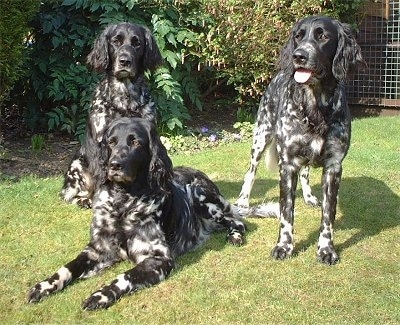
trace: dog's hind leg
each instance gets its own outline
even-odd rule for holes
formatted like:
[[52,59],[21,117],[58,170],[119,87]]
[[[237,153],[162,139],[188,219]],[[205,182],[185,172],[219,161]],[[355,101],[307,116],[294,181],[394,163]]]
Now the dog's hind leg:
[[236,246],[241,246],[244,242],[244,235],[246,228],[237,207],[231,205],[230,202],[221,195],[212,190],[212,187],[193,186],[192,188],[187,187],[191,192],[191,201],[193,202],[194,212],[200,225],[198,238],[199,238],[198,244],[200,244],[212,231],[225,229],[227,232],[227,241]]
[[309,175],[310,167],[306,166],[301,168],[300,173],[300,177],[299,175],[302,190],[303,198],[306,204],[310,205],[314,207],[318,207],[321,206],[321,202],[319,200],[316,196],[312,194],[312,192],[311,188],[309,184]]
[[63,187],[61,193],[61,197],[66,201],[70,203],[76,204],[83,208],[90,208],[92,204],[93,184],[93,180],[91,175],[88,169],[87,162],[83,155],[78,152],[73,159],[65,175]]
[[[271,143],[275,134],[276,114],[273,99],[274,94],[270,94],[270,88],[264,93],[261,99],[258,111],[256,125],[253,134],[253,141],[251,150],[250,165],[248,170],[245,175],[244,180],[236,205],[241,208],[248,210],[249,206],[249,199],[254,182],[258,166],[262,156],[266,149]],[[249,211],[242,211],[245,214]]]
[[236,215],[232,208],[231,204],[220,195],[219,201],[220,200],[222,206],[223,206],[221,218],[214,218],[216,222],[224,227],[227,231],[227,241],[232,244],[236,246],[240,246],[244,244],[244,234],[246,230],[245,224],[240,217]]
[[253,139],[253,143],[251,151],[250,165],[248,170],[245,175],[244,180],[239,197],[236,203],[239,207],[245,208],[249,208],[249,200],[251,192],[254,182],[258,166],[260,162],[262,156],[269,142],[271,142],[271,135],[267,133],[268,131],[265,125],[261,124],[255,130]]

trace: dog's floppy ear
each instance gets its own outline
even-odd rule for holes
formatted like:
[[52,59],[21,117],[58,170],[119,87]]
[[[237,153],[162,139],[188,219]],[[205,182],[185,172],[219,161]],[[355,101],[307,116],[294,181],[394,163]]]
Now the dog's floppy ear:
[[293,72],[294,74],[293,57],[293,53],[295,48],[294,39],[294,27],[290,32],[290,36],[288,40],[281,50],[281,53],[279,59],[278,65],[280,70],[284,70],[290,76]]
[[143,62],[143,66],[144,70],[147,70],[154,71],[163,61],[161,54],[155,39],[153,35],[149,29],[145,27],[142,26],[145,39],[145,46]]
[[95,180],[95,184],[99,185],[103,184],[106,180],[107,176],[106,163],[108,154],[106,142],[104,134],[100,143],[97,142],[91,134],[90,129],[90,123],[87,129],[86,136],[81,148],[83,156],[87,157],[88,162],[88,167],[89,171],[93,176]]
[[336,21],[335,21],[338,29],[338,44],[336,53],[333,61],[332,72],[335,78],[340,81],[344,82],[353,71],[358,67],[366,68],[366,63],[363,58],[361,54],[361,48],[357,43],[353,34],[352,26]]
[[285,70],[286,74],[291,75],[294,73],[293,58],[293,53],[295,49],[296,45],[295,44],[295,34],[301,21],[300,21],[295,24],[291,30],[289,35],[290,35],[288,40],[281,50],[280,57],[278,62],[278,66],[280,70]]
[[88,54],[87,59],[87,63],[95,70],[99,72],[103,72],[107,70],[109,66],[109,57],[108,40],[110,33],[115,27],[111,25],[106,27],[103,31],[96,39],[93,46],[92,51]]
[[172,162],[168,155],[165,146],[161,142],[160,138],[153,123],[148,123],[152,126],[148,130],[149,143],[149,147],[151,158],[150,164],[149,165],[148,182],[150,186],[153,190],[160,189],[167,192],[169,191],[168,185],[172,179]]

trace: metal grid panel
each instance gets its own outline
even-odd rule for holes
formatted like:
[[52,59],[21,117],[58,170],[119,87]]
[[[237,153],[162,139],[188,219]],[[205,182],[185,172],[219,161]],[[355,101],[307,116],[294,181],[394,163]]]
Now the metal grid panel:
[[348,83],[348,92],[349,102],[355,104],[377,105],[384,106],[400,106],[400,29],[399,25],[400,21],[400,1],[381,0],[372,2],[367,5],[364,19],[360,27],[360,32],[357,39],[362,51],[363,56],[368,64],[368,69],[354,75],[352,80]]

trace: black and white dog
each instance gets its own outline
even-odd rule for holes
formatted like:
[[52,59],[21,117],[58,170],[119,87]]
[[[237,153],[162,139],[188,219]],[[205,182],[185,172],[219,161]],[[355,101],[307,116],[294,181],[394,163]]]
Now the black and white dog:
[[86,135],[87,140],[73,159],[65,175],[64,183],[61,195],[65,201],[77,204],[82,207],[90,207],[95,186],[94,180],[87,167],[89,160],[93,158],[87,155],[91,145],[96,147],[101,140],[105,129],[115,119],[119,117],[140,117],[156,123],[156,109],[151,97],[143,75],[146,70],[154,70],[162,61],[161,54],[153,36],[149,30],[142,26],[130,23],[119,23],[107,27],[95,41],[93,48],[87,58],[87,63],[96,71],[105,73],[104,77],[96,88],[89,113]]
[[[271,255],[276,259],[284,259],[292,254],[294,247],[293,229],[295,194],[299,171],[302,175],[303,195],[308,203],[318,206],[318,200],[312,195],[308,182],[308,166],[322,167],[322,216],[317,255],[320,262],[334,264],[339,260],[333,244],[333,229],[335,218],[338,192],[342,173],[342,162],[346,155],[350,145],[351,119],[345,93],[345,81],[355,67],[365,65],[360,48],[352,34],[350,26],[328,17],[320,16],[311,16],[301,20],[292,28],[290,37],[281,54],[280,63],[280,70],[267,89],[260,102],[254,134],[250,164],[237,202],[238,206],[246,210],[249,206],[249,197],[259,162],[266,148],[270,147],[269,153],[271,158],[275,155],[279,166],[280,176],[280,194],[279,207],[280,227],[278,241]],[[257,209],[266,215],[276,213],[271,204],[270,209]]]
[[227,241],[235,245],[242,245],[244,240],[245,225],[235,213],[229,202],[223,198],[215,184],[202,172],[186,167],[172,168],[172,163],[156,131],[154,124],[146,120],[137,118],[121,118],[111,123],[104,135],[97,152],[97,158],[90,161],[89,170],[96,178],[98,188],[95,192],[93,204],[93,217],[90,242],[78,256],[47,279],[35,285],[28,294],[28,302],[37,302],[49,295],[62,289],[77,279],[89,277],[121,260],[131,260],[136,266],[120,275],[108,285],[93,293],[83,304],[83,308],[89,310],[108,307],[124,295],[158,283],[166,278],[173,268],[175,257],[194,249],[203,243],[213,231],[227,229]]

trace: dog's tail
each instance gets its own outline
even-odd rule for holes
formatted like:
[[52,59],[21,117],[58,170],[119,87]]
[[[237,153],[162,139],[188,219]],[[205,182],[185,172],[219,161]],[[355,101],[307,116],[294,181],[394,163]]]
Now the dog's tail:
[[280,214],[280,210],[279,203],[273,202],[267,202],[269,203],[259,205],[255,207],[240,207],[236,205],[232,205],[234,215],[240,216],[242,218],[252,217],[269,218],[279,218]]
[[272,142],[269,144],[265,155],[265,163],[268,170],[272,172],[277,172],[279,171],[278,164],[278,154],[276,146],[276,140],[277,139],[273,138]]

